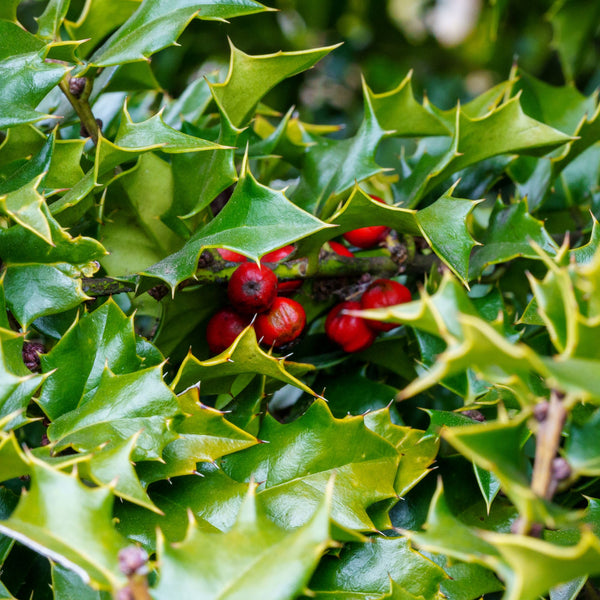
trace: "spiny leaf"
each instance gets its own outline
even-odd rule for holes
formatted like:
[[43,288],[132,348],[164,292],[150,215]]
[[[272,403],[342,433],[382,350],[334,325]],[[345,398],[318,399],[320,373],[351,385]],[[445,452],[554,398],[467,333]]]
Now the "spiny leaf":
[[158,480],[195,473],[197,462],[214,462],[221,457],[244,449],[259,442],[254,437],[227,421],[224,414],[214,409],[201,405],[198,400],[198,389],[194,388],[177,398],[185,417],[174,425],[178,438],[165,447],[162,456],[164,462],[138,463],[138,471],[145,484]]
[[196,270],[199,256],[204,248],[215,247],[223,247],[243,254],[254,260],[258,260],[261,255],[295,241],[329,226],[293,204],[282,193],[260,184],[244,165],[242,174],[230,199],[224,209],[204,227],[197,231],[182,249],[142,272],[147,277],[159,278],[173,287],[185,279],[193,276]]
[[192,597],[204,600],[240,597],[264,600],[277,600],[296,597],[304,588],[316,566],[321,555],[330,544],[328,516],[330,498],[321,499],[311,518],[305,525],[290,532],[283,530],[270,521],[264,513],[262,503],[251,487],[233,528],[226,533],[205,533],[192,524],[185,540],[175,547],[161,541],[158,550],[158,558],[161,564],[161,576],[152,596],[158,600],[172,598],[174,593],[182,597]]
[[3,83],[0,93],[0,129],[4,129],[21,124],[36,122],[48,116],[36,111],[35,108],[49,91],[56,86],[68,70],[68,67],[59,64],[44,62],[44,52],[40,51],[20,54],[0,60],[0,79]]
[[52,40],[57,38],[63,21],[65,18],[70,4],[70,0],[50,0],[47,5],[43,13],[37,18],[38,28],[37,35],[42,38]]
[[20,4],[22,0],[7,0],[2,3],[0,10],[0,19],[4,19],[16,22],[17,18],[16,13],[18,5]]
[[440,584],[448,578],[442,568],[411,548],[409,540],[403,537],[387,538],[377,536],[364,543],[347,543],[338,556],[325,556],[308,586],[318,600],[325,600],[329,598],[333,600],[352,599],[371,599],[392,598],[401,600],[407,597],[402,594],[387,596],[391,585],[407,592],[415,597],[433,600],[440,598],[439,591]]
[[361,181],[379,173],[382,169],[375,161],[375,153],[380,142],[386,134],[377,120],[370,98],[365,92],[364,118],[359,129],[354,137],[343,140],[337,140],[308,136],[313,143],[304,155],[300,181],[290,197],[299,206],[314,214],[321,214],[330,196],[342,193]]
[[172,384],[172,388],[178,392],[199,384],[203,394],[218,393],[228,390],[229,384],[233,377],[245,373],[257,373],[271,377],[299,388],[314,396],[316,394],[296,377],[313,370],[312,365],[290,362],[273,357],[262,350],[258,345],[255,332],[251,325],[243,331],[229,348],[217,356],[205,361],[200,361],[190,353],[185,358]]
[[545,252],[551,255],[555,254],[557,250],[556,244],[546,230],[542,222],[532,217],[528,212],[527,200],[523,200],[505,207],[501,201],[497,200],[481,247],[474,249],[470,267],[470,278],[479,277],[486,266],[508,261],[516,257],[539,258],[539,253],[532,248],[531,242],[535,242]]
[[196,16],[206,19],[225,19],[246,14],[261,12],[269,9],[254,0],[174,0],[166,4],[160,0],[144,0],[139,7],[127,20],[90,58],[90,63],[95,66],[109,66],[146,59],[154,53],[173,44],[189,23]]
[[32,458],[31,475],[31,487],[28,493],[23,494],[17,507],[8,520],[0,521],[0,531],[77,573],[84,581],[105,589],[114,589],[124,583],[123,575],[119,572],[117,555],[120,549],[127,545],[127,540],[119,535],[113,527],[111,515],[113,496],[109,488],[104,487],[92,489],[79,482],[76,476],[64,474]]
[[316,400],[302,417],[289,424],[281,424],[269,415],[264,418],[258,437],[269,442],[226,457],[221,461],[224,471],[238,481],[248,481],[252,478],[261,483],[258,489],[261,497],[265,498],[269,513],[276,520],[293,527],[307,522],[309,516],[318,504],[331,476],[335,471],[331,515],[334,522],[342,527],[363,530],[373,530],[373,524],[366,510],[377,502],[397,497],[393,486],[399,459],[398,451],[388,442],[366,428],[362,417],[351,417],[341,420],[333,418],[324,401]]
[[110,600],[110,593],[95,590],[86,584],[78,574],[58,564],[52,563],[52,589],[54,596],[54,600],[69,600],[76,598],[79,600]]
[[273,54],[251,56],[236,48],[230,40],[230,62],[228,74],[225,82],[211,85],[213,94],[235,127],[246,125],[251,113],[263,96],[280,82],[287,78],[307,70],[338,46],[326,47],[294,52],[280,52]]
[[104,370],[107,366],[115,374],[131,373],[142,367],[142,361],[136,351],[136,342],[132,317],[127,318],[111,298],[99,308],[77,320],[50,352],[41,357],[41,364],[44,372],[49,373],[38,402],[48,416],[53,420],[77,407],[81,401],[93,394],[100,382]]
[[162,380],[162,365],[116,376],[106,367],[97,387],[78,408],[66,413],[54,420],[48,429],[48,437],[59,450],[70,446],[81,452],[90,452],[109,442],[113,444],[126,439],[141,431],[132,456],[133,460],[155,460],[160,458],[163,448],[177,437],[172,428],[171,420],[180,410],[173,394]]
[[376,94],[366,85],[365,90],[369,97],[378,121],[384,129],[393,131],[394,136],[403,137],[420,137],[429,135],[438,136],[450,135],[451,131],[433,114],[416,101],[412,88],[412,71],[410,71],[397,87],[388,92]]

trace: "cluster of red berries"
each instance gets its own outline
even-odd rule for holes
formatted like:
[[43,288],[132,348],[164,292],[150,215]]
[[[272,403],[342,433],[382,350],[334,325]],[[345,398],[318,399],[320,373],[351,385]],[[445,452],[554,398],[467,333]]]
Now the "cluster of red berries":
[[[223,258],[243,263],[235,270],[228,283],[227,293],[231,305],[219,310],[209,321],[207,327],[207,340],[210,350],[214,355],[223,352],[252,321],[253,316],[256,315],[253,325],[258,339],[265,345],[277,348],[295,340],[302,332],[306,323],[306,316],[302,305],[292,299],[277,294],[292,291],[281,286],[291,283],[298,287],[302,282],[279,282],[274,272],[264,265],[248,262],[245,256],[226,250],[218,250]],[[294,247],[285,247],[286,252],[282,253],[283,248],[263,257],[270,262],[275,262],[290,254]]]
[[389,279],[380,278],[371,283],[359,301],[345,301],[336,305],[329,313],[325,322],[325,331],[328,337],[348,353],[364,350],[372,344],[379,333],[393,329],[396,324],[366,319],[356,316],[345,314],[345,311],[386,307],[404,303],[411,301],[411,293],[404,285]]

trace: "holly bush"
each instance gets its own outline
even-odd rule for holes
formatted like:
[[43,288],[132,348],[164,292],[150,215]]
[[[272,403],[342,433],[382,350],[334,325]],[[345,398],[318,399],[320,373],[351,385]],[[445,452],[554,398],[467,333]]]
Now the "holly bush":
[[[600,231],[599,225],[600,111],[596,94],[585,96],[572,85],[552,86],[515,66],[496,87],[446,110],[414,95],[409,73],[396,88],[376,93],[363,81],[363,119],[356,132],[340,132],[338,125],[304,122],[292,106],[284,115],[263,101],[270,90],[336,51],[334,46],[250,56],[231,41],[229,68],[192,80],[176,98],[159,88],[149,57],[174,43],[193,20],[220,21],[270,10],[254,0],[137,0],[49,1],[30,32],[16,19],[21,0],[4,0],[0,7],[0,304],[0,597],[29,599],[190,598],[504,599],[594,597],[600,566]],[[227,304],[226,283],[237,266],[217,250],[235,251],[253,261],[289,244],[294,250],[271,265],[280,282],[301,281],[293,297],[307,312],[306,331],[288,347],[267,348],[250,323],[221,354],[211,356],[206,339],[206,322]],[[325,336],[324,321],[335,303],[359,300],[370,281],[391,277],[411,289],[413,301],[351,314],[392,324],[370,347],[347,354]],[[595,30],[589,26],[572,39],[561,35],[585,2],[558,4],[552,16],[565,63],[572,66]],[[371,225],[391,228],[379,246],[342,257],[327,244],[348,231]]]

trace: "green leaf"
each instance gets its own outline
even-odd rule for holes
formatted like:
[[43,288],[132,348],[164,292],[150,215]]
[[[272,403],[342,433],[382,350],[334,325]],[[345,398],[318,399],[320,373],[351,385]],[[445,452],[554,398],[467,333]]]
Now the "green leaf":
[[116,303],[111,299],[94,311],[77,320],[69,330],[49,352],[41,357],[42,370],[49,374],[39,399],[39,404],[52,420],[68,412],[76,409],[80,402],[94,392],[100,382],[104,370],[107,366],[115,374],[131,373],[142,367],[142,362],[136,351],[136,342],[132,317],[126,317]]
[[387,596],[390,586],[398,587],[416,597],[432,600],[440,597],[439,592],[440,585],[448,578],[442,568],[411,548],[409,540],[403,537],[387,538],[377,536],[364,543],[347,543],[338,556],[324,556],[309,585],[317,600],[369,599],[390,598],[401,600],[406,598],[404,594]]
[[211,247],[225,248],[242,253],[253,260],[258,260],[261,255],[296,241],[329,226],[297,207],[288,200],[283,193],[260,184],[249,171],[246,162],[242,168],[242,174],[230,199],[224,209],[211,221],[191,238],[182,249],[142,272],[145,276],[161,279],[173,287],[185,279],[193,276],[196,270],[199,257],[203,249]]
[[305,525],[290,532],[283,530],[268,519],[260,500],[251,487],[233,528],[226,533],[205,533],[192,523],[185,540],[176,546],[164,543],[161,536],[158,550],[161,572],[158,584],[153,590],[153,597],[159,600],[173,598],[174,594],[180,597],[213,599],[239,596],[250,599],[271,600],[296,597],[304,588],[324,551],[330,545],[328,517],[330,498],[321,496],[319,504],[310,519]]
[[96,591],[87,585],[78,574],[58,564],[52,563],[52,588],[54,595],[54,600],[71,600],[75,598],[79,600],[110,600],[110,595],[105,592]]
[[180,410],[173,394],[163,381],[161,365],[126,374],[115,375],[106,367],[93,393],[88,395],[84,404],[54,420],[47,430],[48,438],[55,443],[58,450],[71,446],[80,452],[92,452],[108,442],[114,444],[127,439],[141,431],[137,440],[133,453],[132,460],[160,460],[163,448],[177,437],[172,428],[172,419]]
[[175,424],[174,428],[179,437],[164,448],[162,456],[164,462],[138,463],[138,471],[142,480],[146,483],[177,476],[195,473],[197,462],[213,462],[224,456],[247,448],[259,442],[253,436],[240,429],[225,419],[224,413],[200,404],[198,400],[198,392],[196,388],[177,397],[186,418]]
[[380,142],[387,133],[378,122],[369,95],[364,91],[365,104],[363,120],[359,129],[354,137],[343,140],[336,140],[318,137],[310,137],[311,145],[304,155],[300,180],[291,197],[297,205],[314,214],[320,214],[330,196],[344,192],[359,182],[380,173],[382,169],[375,161],[375,154]]
[[59,32],[70,5],[70,0],[50,0],[47,5],[43,13],[37,18],[38,28],[37,35],[42,38],[47,39],[54,40],[58,38]]
[[174,184],[171,165],[159,158],[151,151],[140,157],[136,166],[119,179],[119,185],[111,186],[105,202],[106,219],[100,228],[100,236],[109,254],[100,261],[107,274],[118,276],[138,272],[154,264],[179,249],[184,244],[182,240],[156,217],[170,206],[174,196]]
[[0,129],[4,129],[21,124],[36,122],[49,116],[36,111],[35,108],[49,91],[56,86],[68,70],[68,67],[58,64],[44,62],[43,52],[30,52],[9,57],[0,61],[0,79],[3,83],[0,93]]
[[236,48],[230,40],[230,63],[227,78],[223,83],[211,84],[211,88],[214,96],[235,127],[239,127],[246,124],[259,101],[274,87],[286,78],[293,76],[313,67],[315,63],[328,54],[338,46],[333,46],[293,52],[279,52],[272,54],[251,56]]
[[412,71],[410,71],[397,87],[390,91],[377,94],[365,85],[365,90],[369,98],[378,121],[385,130],[392,131],[394,136],[403,137],[441,136],[450,135],[451,131],[433,114],[416,101],[412,88]]
[[7,304],[17,320],[26,328],[36,319],[42,316],[56,314],[77,306],[91,298],[83,292],[81,281],[78,277],[79,273],[75,268],[66,263],[50,264],[12,265],[7,268],[3,279]]
[[569,427],[565,447],[565,457],[573,470],[577,475],[598,476],[600,473],[600,440],[599,436],[600,428],[600,410],[595,410],[590,417],[583,423],[572,422]]
[[44,175],[40,175],[26,185],[17,190],[0,197],[0,212],[9,217],[18,224],[32,232],[48,243],[52,245],[52,240],[50,228],[48,221],[42,207],[45,202],[44,197],[37,192],[37,188],[40,184]]
[[469,258],[472,250],[478,243],[472,237],[466,224],[466,220],[478,201],[465,200],[452,197],[453,187],[434,203],[416,213],[416,219],[424,236],[434,251],[451,270],[466,284],[469,273]]
[[259,495],[264,498],[271,517],[285,525],[294,527],[306,523],[318,504],[332,474],[335,473],[332,501],[331,517],[336,524],[344,528],[372,531],[374,526],[366,510],[375,503],[397,497],[393,486],[399,459],[398,451],[387,441],[367,429],[362,417],[351,417],[341,420],[333,418],[324,401],[316,400],[302,417],[289,424],[280,424],[271,415],[265,415],[258,436],[269,444],[261,444],[222,459],[221,463],[225,472],[238,481],[260,481]]
[[300,363],[287,362],[283,359],[273,357],[262,350],[258,344],[253,326],[248,326],[227,350],[215,357],[205,361],[200,361],[190,353],[185,358],[172,384],[172,388],[179,393],[192,386],[200,384],[203,394],[219,393],[223,391],[228,391],[231,380],[238,375],[246,373],[257,373],[268,376],[301,389],[312,396],[316,394],[296,377],[313,370],[312,365]]
[[18,5],[21,3],[21,0],[7,0],[3,2],[0,8],[0,19],[4,19],[16,22],[17,18],[16,13]]
[[470,268],[470,278],[479,277],[486,266],[508,261],[517,257],[539,258],[539,253],[532,247],[531,242],[535,242],[543,251],[551,255],[555,254],[557,250],[556,244],[546,230],[542,222],[532,217],[528,212],[527,199],[507,206],[497,200],[481,247],[474,250]]
[[120,549],[127,545],[127,541],[116,532],[112,525],[111,515],[113,498],[111,491],[105,487],[92,489],[82,483],[73,475],[67,475],[53,469],[42,462],[32,459],[31,472],[31,487],[28,493],[23,494],[17,507],[8,520],[0,521],[0,531],[78,574],[84,582],[106,589],[115,589],[125,582],[119,570],[117,556]]
[[237,16],[261,12],[268,9],[261,4],[252,0],[175,0],[167,4],[158,0],[144,0],[139,7],[127,20],[90,58],[90,63],[95,66],[109,66],[146,59],[154,53],[173,44],[193,18],[197,16],[202,19],[225,19]]

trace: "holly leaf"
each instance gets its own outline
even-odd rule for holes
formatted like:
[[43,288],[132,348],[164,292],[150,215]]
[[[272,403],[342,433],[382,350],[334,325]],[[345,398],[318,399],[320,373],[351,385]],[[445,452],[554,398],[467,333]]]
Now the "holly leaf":
[[37,106],[48,92],[57,85],[64,75],[68,72],[69,68],[61,64],[44,62],[45,50],[37,52],[28,52],[7,57],[0,61],[0,79],[3,83],[0,93],[0,130],[26,123],[32,123],[51,117],[35,110]]
[[47,5],[43,13],[36,19],[38,24],[37,36],[50,40],[56,40],[63,22],[66,16],[70,4],[70,0],[50,0]]
[[182,249],[142,272],[143,276],[161,279],[173,287],[185,279],[193,276],[196,270],[200,254],[206,248],[212,247],[229,249],[243,254],[252,260],[258,261],[261,255],[296,241],[329,226],[325,223],[294,205],[287,199],[284,193],[262,185],[251,175],[245,159],[242,169],[242,174],[230,199],[222,211],[212,220],[192,236]]
[[572,422],[568,429],[569,433],[566,439],[565,450],[565,457],[575,474],[594,477],[600,474],[600,447],[598,435],[600,431],[600,410],[595,410],[584,423]]
[[214,96],[235,127],[239,127],[246,124],[259,101],[274,87],[283,80],[311,68],[322,58],[339,45],[294,52],[280,52],[264,55],[249,55],[236,48],[229,39],[230,51],[230,60],[229,69],[226,80],[222,83],[210,84],[211,89]]
[[52,563],[51,578],[52,576],[52,589],[54,596],[54,600],[69,600],[76,598],[79,600],[110,600],[110,593],[95,590],[85,583],[81,577],[77,573],[66,568],[58,564]]
[[557,251],[556,244],[545,228],[543,222],[536,219],[528,213],[527,199],[523,199],[519,202],[506,206],[497,199],[482,245],[474,250],[470,267],[470,275],[472,279],[480,276],[482,271],[489,265],[508,261],[520,257],[539,259],[541,254],[532,247],[531,242],[535,242],[546,254],[555,255]]
[[197,387],[177,397],[185,417],[174,425],[178,438],[166,446],[163,452],[161,462],[138,463],[138,471],[141,478],[146,484],[158,480],[195,473],[197,462],[214,462],[221,457],[244,449],[259,442],[254,437],[226,420],[224,413],[203,405],[199,403]]
[[124,583],[124,577],[119,571],[117,555],[120,549],[127,545],[127,540],[116,532],[112,524],[112,511],[113,495],[109,488],[101,487],[93,489],[81,483],[75,475],[66,475],[31,457],[31,486],[28,492],[22,495],[16,509],[7,520],[0,521],[0,532],[16,540],[69,569],[77,573],[84,582],[105,589],[115,589]]
[[268,10],[265,6],[253,0],[175,0],[167,4],[157,0],[144,0],[139,7],[100,48],[96,50],[90,59],[90,64],[94,66],[108,66],[144,60],[156,52],[173,44],[195,16],[202,19],[219,20]]
[[316,566],[322,553],[330,545],[328,516],[330,496],[320,502],[309,521],[303,526],[289,532],[282,529],[268,519],[261,501],[251,487],[241,508],[235,524],[228,533],[206,533],[191,523],[186,539],[176,546],[168,544],[159,536],[158,558],[161,564],[161,573],[158,584],[153,590],[153,597],[158,600],[172,598],[174,593],[182,597],[197,597],[201,593],[205,598],[218,599],[230,594],[239,594],[246,598],[260,598],[265,600],[296,597],[304,588]]
[[21,0],[6,0],[6,2],[3,2],[0,11],[0,19],[4,19],[15,22],[17,21],[17,17],[16,13],[18,5],[21,3]]
[[294,527],[306,523],[318,504],[332,474],[336,474],[333,489],[331,515],[334,522],[343,528],[374,531],[373,523],[366,510],[375,503],[397,497],[393,486],[399,459],[398,452],[390,443],[367,429],[363,417],[350,417],[340,420],[333,418],[324,401],[316,399],[304,415],[293,422],[283,425],[267,414],[263,420],[258,437],[269,442],[223,458],[221,464],[225,472],[239,482],[253,480],[260,482],[258,489],[260,496],[265,498],[269,513],[276,520],[285,519],[284,524]]
[[[411,548],[409,540],[404,537],[387,538],[376,536],[363,543],[347,543],[337,556],[326,555],[321,561],[309,585],[317,600],[374,599],[390,598],[403,600],[407,597],[405,593],[412,594],[412,598],[416,597],[431,600],[439,598],[440,585],[448,578],[443,569]],[[389,595],[391,587],[397,594]]]
[[410,71],[397,87],[387,92],[376,94],[365,84],[365,91],[369,98],[378,121],[385,130],[392,131],[394,136],[401,137],[448,136],[452,132],[433,113],[429,111],[415,99],[412,87],[412,71]]
[[364,114],[361,126],[354,137],[343,140],[336,140],[312,136],[308,136],[311,143],[310,148],[304,154],[300,180],[290,197],[298,206],[314,214],[320,214],[330,196],[342,193],[361,181],[379,173],[383,169],[375,162],[375,154],[380,142],[388,132],[384,131],[377,119],[369,95],[364,90]]
[[67,447],[73,447],[79,452],[91,452],[108,443],[114,444],[127,439],[140,432],[131,460],[160,460],[163,448],[177,437],[172,428],[172,419],[180,410],[173,394],[163,381],[161,365],[126,374],[115,375],[106,367],[94,392],[77,408],[60,416],[52,422],[47,431],[48,439],[55,444],[58,451]]
[[142,361],[137,354],[133,317],[126,317],[114,300],[110,299],[96,310],[76,320],[68,331],[50,351],[41,357],[41,367],[48,375],[38,402],[50,419],[54,419],[77,408],[81,402],[93,395],[101,380],[106,366],[115,374],[133,373],[142,367]]
[[223,391],[228,391],[232,379],[240,374],[249,373],[256,373],[270,377],[299,388],[312,396],[317,395],[296,377],[313,370],[312,365],[289,362],[266,353],[258,345],[255,332],[253,326],[248,326],[236,339],[228,349],[215,357],[205,361],[200,361],[189,352],[180,367],[176,376],[171,385],[175,391],[180,392],[192,386],[200,385],[203,394],[219,393]]

